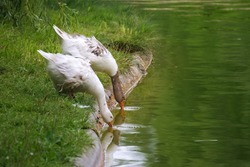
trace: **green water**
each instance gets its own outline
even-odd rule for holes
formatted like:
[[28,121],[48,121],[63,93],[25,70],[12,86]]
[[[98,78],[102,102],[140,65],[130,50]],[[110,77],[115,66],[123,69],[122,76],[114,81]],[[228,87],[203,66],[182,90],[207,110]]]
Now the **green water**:
[[120,137],[116,148],[112,150],[110,166],[135,167],[145,166],[162,167],[250,167],[250,161],[250,44],[250,1],[232,1],[228,0],[214,1],[209,0],[203,1],[180,1],[126,1],[125,5],[134,5],[138,10],[152,14],[152,18],[159,29],[161,38],[154,54],[154,61],[147,76],[143,81],[132,93],[127,100],[126,106],[137,106],[136,110],[127,111],[125,123],[116,127],[120,132]]

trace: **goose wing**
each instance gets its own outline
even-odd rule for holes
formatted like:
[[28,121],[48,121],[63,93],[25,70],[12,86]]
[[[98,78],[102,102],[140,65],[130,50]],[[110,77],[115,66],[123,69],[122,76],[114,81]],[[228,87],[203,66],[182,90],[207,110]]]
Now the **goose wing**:
[[59,54],[60,53],[55,54],[49,53],[43,52],[45,51],[38,50],[38,51],[48,62],[48,67],[47,65],[48,72],[51,78],[57,87],[61,87],[62,86],[68,88],[73,89],[81,85],[93,75],[93,71],[90,66],[89,60],[81,58],[78,58],[67,55]]
[[111,55],[107,48],[99,41],[93,36],[94,37],[87,37],[83,35],[75,34],[69,34],[64,31],[60,29],[56,26],[54,25],[53,27],[55,31],[62,40],[62,46],[63,52],[69,54],[73,56],[75,47],[80,51],[80,53],[86,57],[91,60],[92,59],[91,56],[106,57],[104,56]]

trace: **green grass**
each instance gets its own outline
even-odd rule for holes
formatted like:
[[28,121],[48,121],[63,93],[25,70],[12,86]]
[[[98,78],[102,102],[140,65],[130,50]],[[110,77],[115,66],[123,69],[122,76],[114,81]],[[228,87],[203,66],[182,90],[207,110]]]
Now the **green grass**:
[[[21,166],[72,166],[72,159],[81,153],[83,149],[90,145],[91,141],[83,130],[91,126],[88,117],[92,110],[90,109],[82,109],[71,106],[75,101],[65,96],[60,96],[55,90],[46,72],[46,62],[37,52],[38,48],[49,52],[60,52],[60,44],[59,39],[53,30],[52,25],[55,24],[64,30],[72,33],[77,32],[90,36],[94,35],[108,47],[117,61],[121,71],[123,71],[129,66],[132,59],[130,52],[138,50],[142,48],[151,48],[150,44],[154,39],[152,28],[147,20],[138,15],[136,11],[129,7],[110,7],[102,5],[100,1],[87,1],[81,2],[80,0],[59,2],[59,1],[36,0],[32,1],[26,0],[21,0],[11,3],[11,1],[3,0],[0,4],[2,8],[0,15],[0,87],[0,166],[6,167]],[[90,96],[81,94],[77,94],[76,99],[79,103],[92,105],[94,99]],[[109,78],[103,74],[98,74],[104,85],[110,84]]]

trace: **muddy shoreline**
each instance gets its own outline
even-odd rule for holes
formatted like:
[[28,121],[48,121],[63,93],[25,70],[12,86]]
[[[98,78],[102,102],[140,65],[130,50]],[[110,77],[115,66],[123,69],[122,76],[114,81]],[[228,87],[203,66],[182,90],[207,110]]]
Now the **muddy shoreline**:
[[[104,167],[105,158],[102,144],[99,135],[101,131],[103,128],[104,123],[100,118],[98,122],[97,120],[96,122],[96,118],[100,116],[98,112],[98,105],[94,106],[95,110],[95,114],[91,117],[93,124],[93,129],[88,129],[87,132],[93,140],[92,145],[87,149],[83,151],[82,155],[78,156],[80,157],[75,158],[74,162],[75,166],[80,167]],[[138,52],[132,53],[133,57],[133,60],[129,69],[120,75],[120,78],[122,85],[123,90],[126,97],[127,98],[132,91],[147,73],[147,68],[151,65],[153,57],[152,52],[148,51],[144,51],[142,52]],[[109,97],[109,100],[107,102],[109,107],[111,111],[117,106],[117,102],[115,101],[114,96],[112,91],[112,87],[111,85],[106,88],[106,93]]]

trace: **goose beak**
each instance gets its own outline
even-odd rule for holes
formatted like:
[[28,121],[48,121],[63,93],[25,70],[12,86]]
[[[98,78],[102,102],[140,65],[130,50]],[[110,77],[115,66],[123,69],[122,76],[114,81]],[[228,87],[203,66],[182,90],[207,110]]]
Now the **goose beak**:
[[113,126],[112,122],[109,122],[107,123],[111,129]]
[[125,101],[124,100],[120,102],[119,103],[120,109],[124,111]]
[[125,104],[125,100],[124,100],[120,102],[119,101],[120,111],[122,116],[125,117],[125,113],[124,108]]

